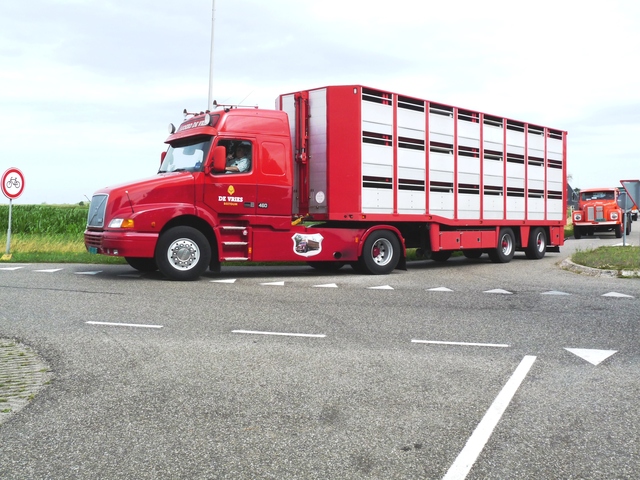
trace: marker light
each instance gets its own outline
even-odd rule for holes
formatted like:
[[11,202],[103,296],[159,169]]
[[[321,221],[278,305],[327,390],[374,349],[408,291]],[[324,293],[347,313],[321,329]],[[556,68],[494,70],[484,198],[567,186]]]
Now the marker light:
[[175,133],[176,129],[175,125],[171,123],[170,123],[168,127],[168,130],[170,134],[171,134]]
[[206,126],[210,126],[211,122],[211,115],[208,113],[206,113],[204,119],[204,125]]

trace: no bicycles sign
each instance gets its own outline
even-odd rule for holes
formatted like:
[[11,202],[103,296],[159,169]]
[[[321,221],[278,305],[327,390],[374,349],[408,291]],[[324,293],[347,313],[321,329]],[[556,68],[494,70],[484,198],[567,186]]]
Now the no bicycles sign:
[[12,167],[5,171],[3,175],[2,174],[1,185],[2,191],[5,196],[11,200],[19,197],[22,193],[24,189],[24,177],[22,173],[19,169]]

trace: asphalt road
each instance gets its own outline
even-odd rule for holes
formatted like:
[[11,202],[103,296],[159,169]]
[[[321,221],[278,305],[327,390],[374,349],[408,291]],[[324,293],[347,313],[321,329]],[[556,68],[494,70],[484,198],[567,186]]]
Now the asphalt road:
[[157,274],[139,274],[127,266],[54,265],[0,265],[0,338],[13,338],[34,349],[49,367],[53,379],[22,409],[0,424],[0,479],[126,478],[253,479],[632,479],[640,469],[640,331],[640,279],[592,277],[563,270],[556,265],[574,249],[620,242],[604,236],[568,241],[563,251],[533,262],[518,254],[509,265],[455,258],[445,263],[421,262],[387,276],[356,275],[348,268],[327,276],[306,267],[223,268],[223,273],[187,283],[168,282]]

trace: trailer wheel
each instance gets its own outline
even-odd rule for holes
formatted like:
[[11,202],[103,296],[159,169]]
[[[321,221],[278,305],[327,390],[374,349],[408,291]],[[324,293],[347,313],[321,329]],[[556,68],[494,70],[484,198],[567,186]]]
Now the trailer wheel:
[[161,235],[157,245],[155,258],[159,269],[165,276],[172,280],[195,280],[208,269],[211,258],[211,247],[205,236],[197,229],[186,226],[178,226],[170,229]]
[[499,233],[498,244],[496,248],[489,250],[489,256],[492,262],[497,263],[506,263],[510,262],[514,255],[515,251],[515,237],[511,228],[502,228]]
[[387,230],[379,230],[371,233],[367,238],[364,243],[362,255],[359,260],[360,265],[365,272],[376,275],[387,274],[395,269],[400,259],[400,244],[395,234]]
[[574,238],[577,240],[581,239],[582,234],[581,227],[575,226],[574,227]]
[[158,270],[155,258],[129,257],[125,257],[126,262],[133,268],[141,272],[152,272]]
[[528,241],[528,245],[525,251],[526,257],[530,259],[539,259],[543,258],[546,252],[547,240],[545,230],[541,227],[536,227],[530,231],[530,233]]

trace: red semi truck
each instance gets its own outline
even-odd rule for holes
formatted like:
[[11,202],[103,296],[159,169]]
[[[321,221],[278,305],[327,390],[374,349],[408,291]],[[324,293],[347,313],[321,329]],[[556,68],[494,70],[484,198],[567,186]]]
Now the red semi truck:
[[[369,274],[387,274],[397,268],[405,269],[406,248],[414,248],[427,258],[443,262],[456,250],[473,259],[487,253],[496,264],[510,261],[516,251],[524,251],[528,258],[538,259],[563,245],[566,205],[566,132],[537,125],[357,85],[311,89],[278,96],[275,110],[218,106],[213,110],[190,116],[177,129],[172,125],[158,175],[149,179],[98,190],[91,201],[84,241],[89,252],[124,257],[132,267],[144,272],[159,269],[166,277],[176,280],[195,280],[209,268],[217,272],[222,262],[282,262],[301,261],[319,269],[336,269],[345,264]],[[246,148],[240,172],[226,172],[230,157],[240,143]]]

